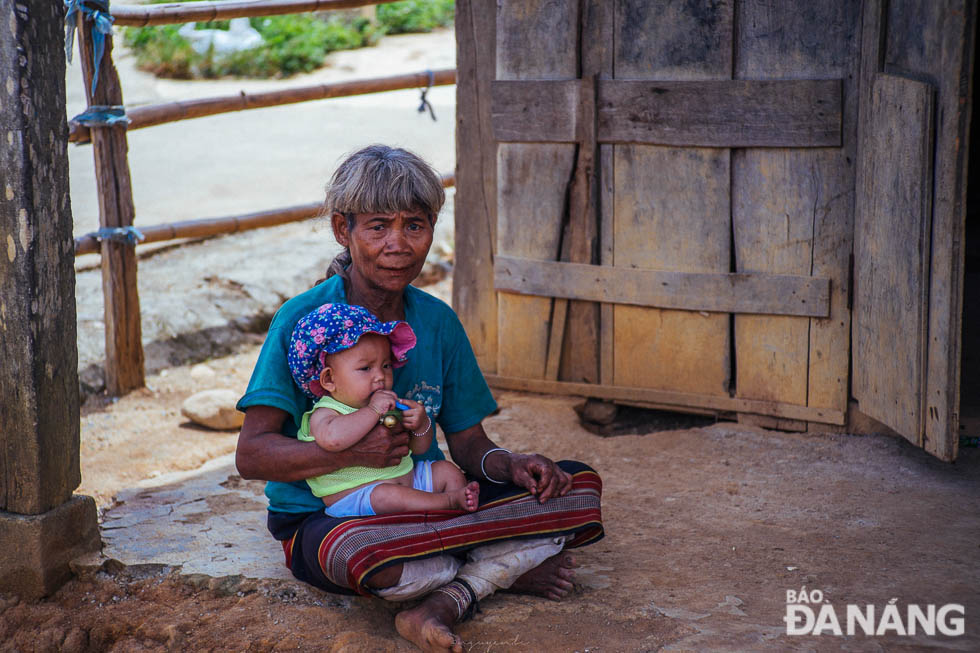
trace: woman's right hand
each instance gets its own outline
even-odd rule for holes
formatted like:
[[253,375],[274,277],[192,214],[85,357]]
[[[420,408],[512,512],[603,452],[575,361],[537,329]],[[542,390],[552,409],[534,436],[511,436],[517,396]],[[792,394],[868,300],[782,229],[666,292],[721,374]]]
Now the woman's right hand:
[[389,429],[378,423],[358,442],[347,450],[331,453],[320,448],[316,443],[299,441],[295,438],[282,435],[282,427],[289,415],[281,409],[267,406],[253,406],[247,410],[236,450],[236,465],[243,478],[271,481],[292,482],[332,472],[338,469],[357,465],[376,468],[389,467],[397,464],[409,452],[408,445],[409,437],[399,423]]
[[392,429],[378,423],[359,441],[344,452],[349,456],[352,464],[368,467],[377,468],[390,467],[398,464],[409,452],[408,444],[409,436],[399,422]]

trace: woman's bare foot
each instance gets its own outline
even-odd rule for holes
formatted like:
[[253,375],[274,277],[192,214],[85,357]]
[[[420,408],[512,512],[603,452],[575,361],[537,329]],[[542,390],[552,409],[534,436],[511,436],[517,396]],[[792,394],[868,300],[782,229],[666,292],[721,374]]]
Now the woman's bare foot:
[[453,509],[463,510],[469,512],[475,511],[478,506],[479,500],[479,484],[474,481],[457,490],[446,491],[446,495],[450,498],[450,507]]
[[516,593],[537,595],[557,601],[565,597],[573,588],[574,568],[578,566],[570,553],[563,551],[546,560],[538,566],[521,575],[507,591]]
[[463,653],[463,641],[449,628],[455,621],[458,609],[456,603],[447,595],[440,593],[432,593],[422,603],[415,607],[398,613],[395,618],[395,626],[400,635],[427,653],[442,652]]

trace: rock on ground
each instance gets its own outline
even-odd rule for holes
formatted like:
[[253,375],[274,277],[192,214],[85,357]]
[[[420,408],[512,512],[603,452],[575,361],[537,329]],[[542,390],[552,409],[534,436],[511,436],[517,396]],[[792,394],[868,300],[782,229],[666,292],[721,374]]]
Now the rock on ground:
[[181,406],[181,414],[196,424],[215,430],[225,430],[240,429],[245,415],[236,409],[236,404],[241,393],[228,389],[214,389],[200,391],[187,398]]

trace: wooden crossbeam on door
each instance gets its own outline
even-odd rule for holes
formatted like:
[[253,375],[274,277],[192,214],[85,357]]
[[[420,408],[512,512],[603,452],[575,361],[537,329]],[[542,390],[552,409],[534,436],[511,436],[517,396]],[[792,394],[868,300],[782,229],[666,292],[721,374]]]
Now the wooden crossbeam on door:
[[[764,80],[659,81],[599,80],[596,92],[595,106],[596,138],[598,143],[631,143],[699,147],[840,147],[842,135],[842,79],[819,80]],[[581,111],[580,80],[542,81],[507,81],[492,82],[491,115],[495,140],[506,142],[580,142],[580,127],[567,116],[590,120]]]

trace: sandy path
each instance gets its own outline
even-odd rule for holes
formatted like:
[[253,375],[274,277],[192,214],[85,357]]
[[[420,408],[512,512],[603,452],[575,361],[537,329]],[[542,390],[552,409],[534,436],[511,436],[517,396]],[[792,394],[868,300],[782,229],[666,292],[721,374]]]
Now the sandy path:
[[[343,154],[374,141],[403,146],[420,153],[442,173],[454,169],[455,86],[433,88],[428,94],[439,120],[417,113],[418,91],[399,91],[234,113],[133,131],[128,136],[137,226],[242,213],[319,201],[327,177]],[[242,332],[258,331],[283,300],[306,289],[318,278],[338,249],[325,220],[315,220],[218,238],[140,259],[138,281],[147,369],[152,372],[192,360],[229,354],[244,341]],[[389,75],[426,69],[452,68],[455,64],[454,31],[440,30],[433,33],[384,37],[377,47],[331,53],[326,68],[287,80],[241,80],[195,81],[159,80],[134,68],[133,58],[120,48],[117,60],[126,103],[135,105]],[[76,297],[80,372],[84,391],[95,392],[103,387],[104,329],[102,284],[97,254],[77,258]],[[86,234],[99,226],[90,146],[69,147],[72,203],[76,235]],[[451,251],[453,239],[453,196],[451,190],[437,226],[433,260]],[[74,115],[85,107],[77,56],[68,76],[68,114]]]
[[[454,128],[455,85],[434,88],[427,94],[439,120],[417,113],[419,91],[410,90],[325,100],[213,116],[131,131],[128,136],[137,225],[232,214],[317,201],[327,177],[344,153],[373,141],[413,148],[441,171],[452,170],[455,160]],[[383,37],[376,47],[330,53],[324,68],[284,80],[165,80],[136,69],[134,59],[124,47],[117,47],[115,58],[127,107],[197,98],[255,92],[455,67],[455,32],[445,29],[427,33]],[[76,236],[98,228],[98,210],[90,145],[69,147],[72,200]],[[70,66],[67,82],[68,117],[83,111],[85,103],[78,56]]]

